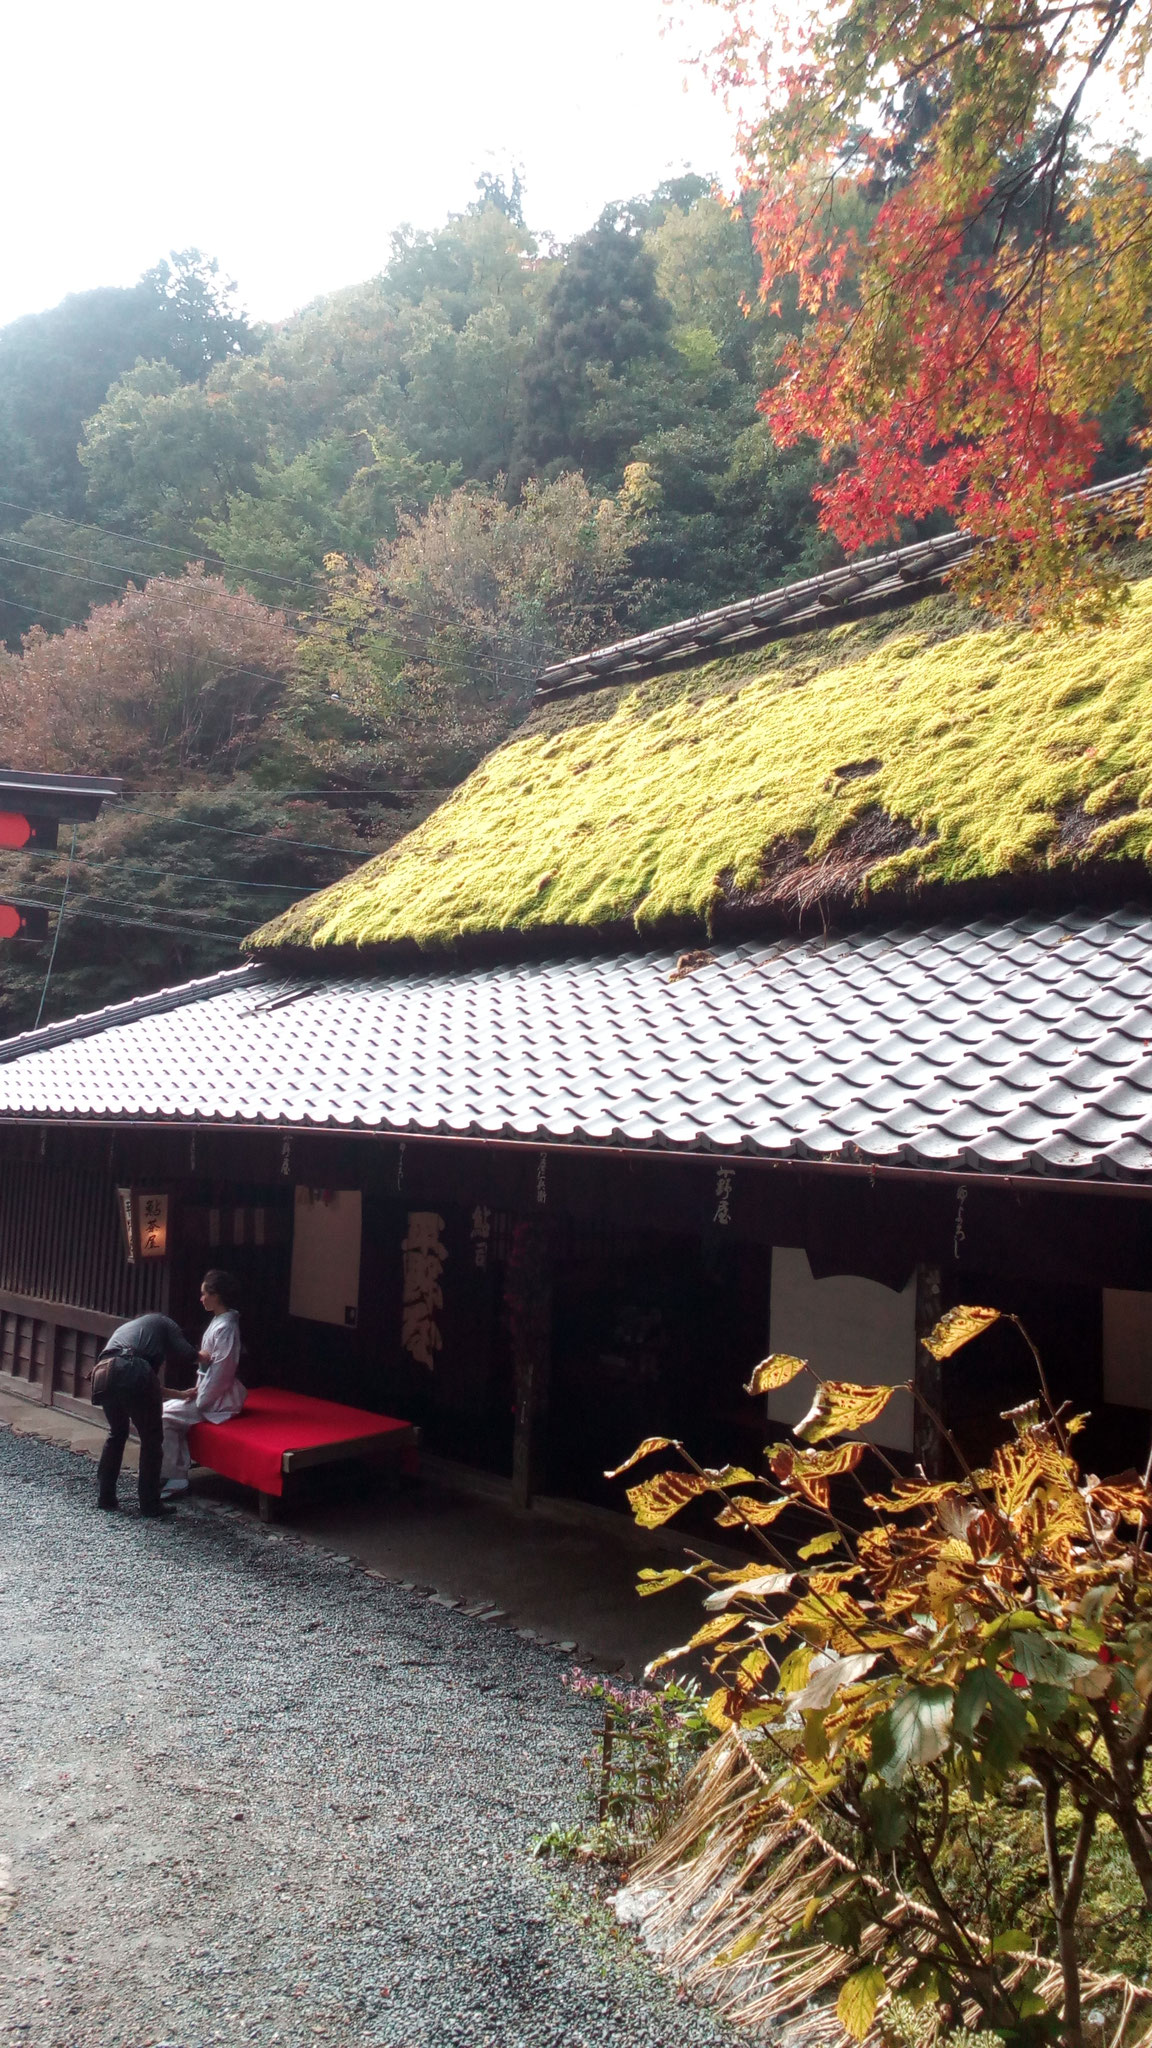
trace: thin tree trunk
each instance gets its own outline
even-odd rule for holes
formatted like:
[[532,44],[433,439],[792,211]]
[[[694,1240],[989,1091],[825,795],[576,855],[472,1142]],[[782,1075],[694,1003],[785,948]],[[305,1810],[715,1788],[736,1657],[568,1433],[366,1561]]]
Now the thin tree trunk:
[[1077,1921],[1089,1854],[1099,1810],[1094,1804],[1080,1809],[1080,1824],[1066,1875],[1059,1851],[1057,1825],[1061,1792],[1060,1779],[1053,1774],[1045,1783],[1044,1810],[1044,1835],[1051,1897],[1056,1923],[1064,1992],[1064,2025],[1062,2038],[1066,2048],[1083,2048],[1079,1947]]

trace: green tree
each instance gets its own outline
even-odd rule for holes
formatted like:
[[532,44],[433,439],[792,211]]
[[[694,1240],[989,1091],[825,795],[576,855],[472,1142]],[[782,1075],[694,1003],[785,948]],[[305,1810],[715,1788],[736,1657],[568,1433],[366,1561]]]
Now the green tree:
[[189,249],[158,265],[131,288],[103,288],[69,296],[54,309],[19,319],[0,330],[0,451],[3,455],[4,497],[18,503],[0,504],[0,529],[20,524],[29,507],[76,517],[84,510],[84,477],[75,455],[84,421],[96,411],[112,382],[140,359],[167,358],[184,378],[201,376],[208,365],[252,348],[254,336],[233,301],[233,287],[219,279],[216,264]]
[[381,426],[374,431],[339,432],[313,444],[281,468],[274,463],[255,469],[253,490],[230,495],[219,518],[204,520],[201,530],[213,557],[230,576],[266,598],[302,610],[314,602],[324,559],[333,552],[367,558],[381,539],[395,538],[401,513],[420,510],[455,480],[442,465],[420,463],[391,429]]
[[[542,320],[524,368],[523,411],[514,472],[518,479],[556,463],[575,463],[600,478],[618,478],[635,442],[626,437],[635,424],[627,409],[608,433],[602,405],[608,386],[619,391],[629,372],[642,362],[669,357],[672,312],[657,286],[655,264],[639,233],[620,218],[619,210],[607,209],[593,229],[569,245],[563,266],[548,292]],[[587,420],[600,405],[599,425],[590,432]]]
[[554,658],[614,635],[626,621],[635,590],[633,552],[645,529],[645,478],[633,471],[617,495],[596,499],[576,472],[543,484],[529,483],[518,501],[510,504],[501,485],[460,487],[418,516],[403,516],[397,540],[380,548],[374,570],[339,557],[329,559],[329,595],[304,636],[294,674],[275,724],[288,760],[309,755],[336,772],[359,777],[386,765],[389,774],[439,786],[454,783],[525,714],[537,670]]
[[142,361],[110,387],[106,399],[87,423],[78,455],[88,481],[88,504],[98,514],[163,541],[196,545],[190,530],[196,521],[221,515],[231,494],[255,488],[257,464],[267,455],[267,441],[251,429],[224,392],[182,382],[174,365]]

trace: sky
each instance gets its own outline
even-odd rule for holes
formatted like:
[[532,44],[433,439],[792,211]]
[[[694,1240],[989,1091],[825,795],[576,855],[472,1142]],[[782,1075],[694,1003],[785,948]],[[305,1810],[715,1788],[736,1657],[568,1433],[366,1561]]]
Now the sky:
[[[479,174],[522,166],[528,224],[563,240],[589,225],[606,202],[631,196],[686,168],[726,178],[732,174],[730,120],[686,57],[693,53],[692,29],[663,33],[669,17],[662,0],[583,0],[560,8],[553,0],[319,0],[227,0],[197,15],[163,0],[59,0],[55,7],[7,9],[4,32],[6,71],[24,85],[8,95],[0,131],[0,183],[24,203],[6,208],[0,324],[97,284],[128,284],[168,250],[194,246],[219,260],[253,319],[280,319],[319,294],[370,276],[388,259],[391,231],[405,223],[431,228],[469,203]],[[700,43],[716,18],[698,15]]]

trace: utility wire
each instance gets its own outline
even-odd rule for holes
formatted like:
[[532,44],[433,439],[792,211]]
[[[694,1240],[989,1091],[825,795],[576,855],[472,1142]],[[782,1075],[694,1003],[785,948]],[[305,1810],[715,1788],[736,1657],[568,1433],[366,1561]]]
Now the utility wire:
[[[91,621],[86,617],[80,618],[29,605],[21,601],[15,600],[0,592],[0,606],[20,610],[37,618],[51,620],[76,628],[85,628]],[[224,676],[242,676],[280,687],[284,681],[283,677],[224,662],[209,681],[217,682]],[[118,586],[102,586],[118,590]],[[76,578],[81,581],[90,579]]]
[[117,916],[89,910],[73,904],[68,910],[68,917],[85,919],[108,925],[130,927],[141,930],[184,937],[206,942],[237,947],[246,933],[215,931],[207,929],[155,923],[144,920]]
[[34,1029],[39,1027],[54,966],[61,928],[67,903],[71,878],[72,862],[75,851],[77,831],[77,825],[73,823],[71,841],[62,895],[58,911],[52,946],[35,1022]]
[[[0,554],[0,560],[28,569],[39,575],[50,574],[76,582],[82,582],[97,588],[109,590],[124,595],[124,586],[119,583],[113,583],[85,575],[79,575],[68,569],[61,570],[44,564],[24,561],[19,557],[7,554]],[[119,565],[107,564],[103,566],[114,568]]]
[[[236,937],[243,937],[252,926],[244,915],[217,911],[210,907],[179,905],[157,905],[162,912],[166,906],[177,916],[223,917],[238,927]],[[72,896],[72,910],[79,915],[81,907],[93,910],[91,914],[119,918],[124,907],[114,899],[104,899],[93,896]],[[53,900],[24,895],[16,900],[53,910],[58,907]],[[196,928],[210,931],[210,926]],[[223,933],[224,927],[216,927]]]
[[[376,855],[337,847],[320,842],[305,842],[280,836],[272,832],[253,832],[245,829],[210,823],[190,818],[181,814],[173,814],[168,821],[186,825],[193,829],[224,833],[235,836],[264,841],[273,846],[287,846],[322,852],[341,859],[363,862],[373,859]],[[117,815],[148,815],[139,806],[121,805],[117,807]]]
[[[124,870],[167,879],[204,882],[239,888],[277,891],[301,897],[315,892],[305,883],[287,883],[281,884],[217,875],[204,875],[180,869],[158,869],[131,861],[94,858],[81,851],[80,864],[83,869],[90,865],[99,872],[105,869]],[[0,857],[20,859],[34,858],[51,860],[59,858],[56,850],[45,848],[0,848]]]
[[[34,507],[0,496],[0,505],[25,512],[32,516],[53,518],[68,526],[83,528],[88,525],[135,546],[142,546],[188,559],[188,550],[114,529],[98,519],[77,520],[41,507]],[[281,582],[297,590],[309,587],[297,579],[291,579],[269,569],[253,571],[268,580]],[[205,548],[203,540],[192,528],[184,527],[184,531],[195,539],[198,550],[211,556],[215,551]],[[222,560],[217,553],[215,559]]]
[[[17,609],[38,619],[45,619],[79,629],[89,625],[89,619],[66,615],[10,598],[0,592],[0,606]],[[279,687],[283,685],[284,677],[225,662],[210,680],[214,682],[225,676],[241,676]],[[489,663],[489,680],[496,680],[498,672],[519,681],[531,680],[539,672],[535,668],[509,661],[503,664]],[[483,671],[475,666],[466,670],[470,680],[482,683],[484,679]],[[101,585],[100,587],[119,590],[119,586]],[[96,580],[77,577],[76,581],[92,581]],[[0,559],[12,561],[12,557],[0,556]],[[50,571],[47,573],[62,574],[66,572]],[[35,565],[20,564],[26,567]]]
[[[162,923],[88,908],[86,900],[73,897],[68,904],[66,913],[69,918],[80,918],[111,925],[121,925],[138,929],[176,934],[190,938],[237,945],[252,927],[236,931]],[[61,916],[63,903],[49,902],[22,894],[13,893],[8,899],[18,907],[44,908]]]
[[[475,661],[464,667],[470,682],[494,681],[501,677],[511,677],[517,681],[533,680],[540,672],[542,661],[527,662],[509,657],[498,659],[491,657],[485,662]],[[0,604],[73,627],[85,627],[89,622],[89,616],[79,618],[33,606],[0,594]],[[226,665],[217,671],[216,681],[222,675],[242,675],[275,684],[281,683],[284,678],[238,666]],[[125,594],[121,586],[108,584],[93,578],[75,574],[70,580],[95,584],[99,588],[114,590],[121,598]],[[40,571],[39,565],[22,562],[10,555],[0,558],[36,572],[62,575],[70,573],[54,570]]]
[[[80,554],[24,540],[22,529],[0,529],[0,536],[10,545],[15,545],[33,554],[47,555],[70,562],[92,565],[120,572],[130,578],[147,579],[159,574],[172,575],[173,571],[166,567],[155,569],[142,562],[131,564],[112,561],[95,552]],[[206,567],[218,567],[230,574],[258,576],[263,580],[274,580],[272,572],[257,566],[241,568],[229,565],[215,550],[202,548],[185,554],[185,566],[196,560]],[[308,593],[310,604],[317,595],[314,584],[282,578],[277,578],[291,589]],[[20,565],[34,572],[67,575],[72,572],[52,570],[37,562],[24,561],[21,557],[9,557]],[[76,574],[73,580],[95,582],[96,578]],[[114,538],[109,529],[99,528],[103,532]],[[119,588],[119,585],[103,585],[108,588]]]

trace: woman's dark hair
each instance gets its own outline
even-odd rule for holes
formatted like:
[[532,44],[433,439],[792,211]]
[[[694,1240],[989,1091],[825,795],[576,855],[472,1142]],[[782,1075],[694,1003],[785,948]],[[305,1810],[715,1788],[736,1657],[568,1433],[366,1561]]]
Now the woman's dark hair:
[[226,1309],[235,1309],[239,1308],[240,1292],[239,1283],[235,1276],[229,1272],[221,1269],[210,1269],[203,1277],[202,1288],[216,1295],[221,1301]]

